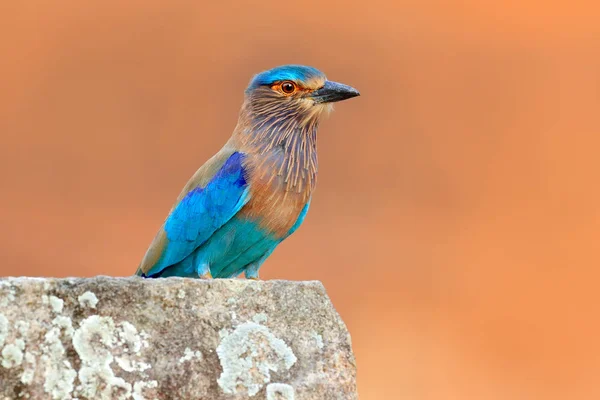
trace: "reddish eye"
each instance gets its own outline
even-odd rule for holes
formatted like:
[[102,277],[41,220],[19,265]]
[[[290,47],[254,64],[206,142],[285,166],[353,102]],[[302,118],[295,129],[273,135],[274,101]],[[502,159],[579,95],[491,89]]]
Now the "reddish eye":
[[289,94],[293,93],[296,89],[296,85],[292,82],[290,81],[286,81],[281,84],[281,89],[284,93]]

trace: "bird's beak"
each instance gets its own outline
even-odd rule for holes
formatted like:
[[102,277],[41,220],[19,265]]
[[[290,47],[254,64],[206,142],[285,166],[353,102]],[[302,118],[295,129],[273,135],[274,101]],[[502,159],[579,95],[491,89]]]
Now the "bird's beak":
[[315,103],[325,103],[336,102],[348,99],[354,97],[361,95],[357,90],[350,86],[335,82],[331,81],[326,81],[323,87],[311,93],[311,97],[314,99]]

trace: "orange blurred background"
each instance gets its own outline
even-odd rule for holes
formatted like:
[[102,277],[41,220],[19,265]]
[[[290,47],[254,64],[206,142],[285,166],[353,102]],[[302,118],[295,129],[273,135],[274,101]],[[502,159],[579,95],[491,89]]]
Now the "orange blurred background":
[[72,276],[131,275],[183,185],[194,171],[226,141],[236,122],[244,88],[254,73],[285,63],[309,64],[323,70],[329,78],[357,87],[363,96],[340,104],[320,129],[320,181],[304,226],[281,245],[261,270],[263,278],[322,281],[350,330],[357,359],[360,399],[588,399],[600,397],[600,336],[598,286],[600,203],[598,148],[600,139],[600,11],[593,3],[531,1],[485,4],[477,1],[259,2],[253,5],[237,2],[64,0],[4,2],[0,6],[0,173],[1,275]]

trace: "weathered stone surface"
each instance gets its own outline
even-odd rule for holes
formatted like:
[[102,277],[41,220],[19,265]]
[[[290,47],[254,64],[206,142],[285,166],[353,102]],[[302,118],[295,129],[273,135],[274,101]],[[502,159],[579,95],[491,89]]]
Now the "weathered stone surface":
[[355,364],[348,332],[319,282],[295,282],[279,281],[156,279],[96,277],[91,279],[56,279],[16,278],[0,279],[0,399],[197,399],[338,400],[357,399],[355,383]]

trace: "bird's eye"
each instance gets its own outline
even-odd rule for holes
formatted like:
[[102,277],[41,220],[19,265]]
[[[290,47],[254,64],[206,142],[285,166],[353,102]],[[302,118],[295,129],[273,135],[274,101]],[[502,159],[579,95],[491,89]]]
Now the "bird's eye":
[[281,89],[284,93],[289,94],[293,93],[296,89],[296,85],[292,82],[290,81],[286,81],[281,84]]

